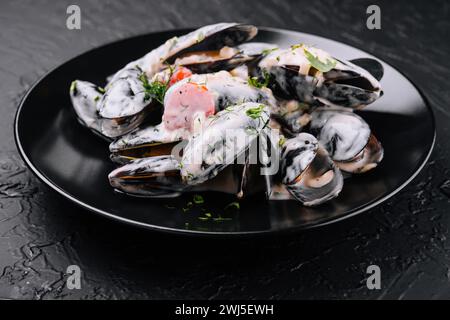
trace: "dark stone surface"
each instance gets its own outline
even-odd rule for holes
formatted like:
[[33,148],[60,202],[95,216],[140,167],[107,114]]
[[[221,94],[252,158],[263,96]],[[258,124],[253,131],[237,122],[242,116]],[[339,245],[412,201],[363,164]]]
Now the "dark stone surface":
[[[28,299],[81,298],[115,299],[132,298],[368,298],[450,298],[450,242],[448,238],[450,222],[450,182],[449,141],[450,117],[449,53],[450,7],[449,1],[376,1],[382,10],[382,31],[369,31],[365,26],[367,1],[166,1],[75,1],[82,9],[82,31],[70,31],[65,28],[66,8],[72,1],[2,1],[0,8],[0,297]],[[24,166],[15,148],[12,128],[14,115],[20,99],[33,83],[47,71],[79,53],[111,41],[138,34],[166,29],[197,26],[216,22],[233,20],[302,31],[317,34],[360,47],[392,64],[412,79],[427,97],[436,115],[438,128],[437,144],[430,160],[420,175],[405,189],[386,203],[364,214],[340,223],[300,234],[273,238],[232,240],[189,239],[143,231],[115,223],[79,209],[44,186]],[[78,264],[83,271],[82,290],[68,290],[65,286],[65,269],[70,264]],[[365,286],[366,268],[372,264],[380,265],[382,274],[382,290],[369,291]]]

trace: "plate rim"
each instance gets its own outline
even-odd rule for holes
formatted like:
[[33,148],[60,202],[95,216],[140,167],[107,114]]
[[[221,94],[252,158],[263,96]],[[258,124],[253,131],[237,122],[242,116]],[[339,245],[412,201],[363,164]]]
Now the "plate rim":
[[318,228],[342,221],[367,211],[379,205],[394,196],[403,189],[413,180],[417,177],[427,163],[434,149],[436,141],[436,121],[433,110],[426,95],[423,92],[412,80],[401,71],[389,63],[371,54],[356,46],[318,35],[299,31],[271,27],[257,26],[258,30],[280,33],[297,35],[301,34],[320,38],[356,49],[388,65],[408,80],[417,91],[425,103],[427,109],[430,114],[433,133],[433,137],[426,156],[414,171],[412,175],[392,191],[385,195],[374,199],[367,204],[356,208],[344,215],[339,217],[331,217],[315,224],[306,224],[295,226],[291,226],[284,229],[247,231],[204,231],[174,228],[155,225],[121,217],[90,205],[78,199],[54,183],[42,172],[33,163],[26,153],[23,147],[20,139],[19,124],[21,112],[28,97],[43,80],[60,68],[81,56],[107,46],[113,45],[120,42],[159,33],[170,32],[185,32],[191,30],[195,30],[195,28],[180,28],[156,31],[135,35],[103,44],[78,54],[72,57],[52,68],[32,84],[20,101],[14,117],[14,138],[16,146],[23,161],[31,171],[39,180],[62,196],[80,207],[103,217],[129,225],[143,229],[164,233],[170,233],[184,236],[233,237],[269,235],[284,233],[291,233]]

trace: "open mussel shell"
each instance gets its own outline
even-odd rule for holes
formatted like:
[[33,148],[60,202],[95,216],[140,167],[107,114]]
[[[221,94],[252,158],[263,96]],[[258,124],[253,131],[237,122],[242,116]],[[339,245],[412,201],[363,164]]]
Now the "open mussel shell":
[[383,157],[383,149],[381,144],[371,132],[369,125],[359,116],[354,113],[341,110],[329,110],[324,108],[320,108],[311,113],[310,131],[317,136],[320,143],[327,151],[332,159],[334,160],[341,170],[352,173],[358,173],[367,171],[377,166]]
[[181,162],[181,175],[186,183],[192,185],[196,185],[204,182],[214,177],[227,166],[236,162],[245,161],[245,153],[257,139],[259,135],[267,124],[269,120],[269,108],[263,104],[250,102],[230,107],[216,114],[214,119],[205,126],[201,133],[190,139],[183,151]]
[[184,36],[177,40],[175,45],[179,50],[173,50],[173,53],[165,59],[165,63],[180,65],[188,68],[194,73],[200,74],[217,72],[223,70],[228,71],[234,69],[255,59],[255,56],[246,54],[234,47],[251,39],[257,34],[257,28],[251,25],[231,23],[220,24],[204,27]]
[[368,71],[348,61],[339,60],[337,66],[331,70],[323,74],[324,79],[325,79],[322,85],[317,87],[313,94],[326,103],[331,103],[336,105],[356,109],[363,107],[377,100],[382,95],[381,86],[377,79]]
[[181,179],[179,171],[179,164],[176,159],[170,156],[161,156],[139,159],[135,160],[116,169],[109,174],[108,178],[111,186],[117,190],[133,195],[151,197],[160,197],[177,196],[185,187]]
[[[282,66],[275,66],[266,71],[270,78],[269,86],[276,95],[284,99],[291,99],[293,98],[301,102],[306,103],[312,106],[322,104],[314,97],[314,92],[320,80],[313,76],[299,74],[299,67],[294,65],[284,65]],[[261,80],[264,78],[261,68],[258,73]]]
[[373,77],[379,81],[381,80],[384,74],[384,68],[382,64],[378,61],[374,59],[370,58],[360,58],[356,59],[353,59],[348,61],[368,71]]
[[178,135],[179,131],[171,132],[167,131],[162,124],[155,126],[149,126],[145,128],[136,130],[132,132],[122,136],[111,143],[109,147],[111,154],[110,158],[115,162],[120,163],[126,163],[134,159],[166,155],[170,155],[173,148],[176,145],[182,140],[182,136]]
[[70,90],[70,96],[73,107],[74,110],[80,123],[91,130],[95,133],[103,138],[108,139],[108,137],[105,137],[102,132],[102,120],[99,116],[97,110],[97,104],[103,95],[103,91],[97,86],[87,81],[76,80],[72,82]]
[[240,53],[237,53],[231,57],[227,58],[223,58],[219,56],[204,60],[203,62],[201,58],[197,61],[186,63],[179,63],[183,66],[189,69],[194,73],[199,74],[211,73],[218,72],[222,70],[229,71],[254,60],[255,58],[251,56],[244,55]]
[[196,30],[179,38],[173,42],[173,47],[168,55],[164,60],[169,64],[173,64],[176,59],[188,53],[219,50],[224,47],[234,47],[255,37],[257,33],[257,28],[253,25],[233,23],[221,23],[213,25],[209,25]]
[[315,137],[306,133],[301,133],[294,138],[288,140],[284,143],[281,155],[281,170],[282,182],[291,195],[306,206],[314,206],[325,202],[338,196],[343,186],[343,177],[340,171],[334,164],[325,149],[322,148]]
[[373,134],[371,134],[367,144],[361,152],[354,157],[349,160],[345,161],[335,161],[336,165],[343,171],[351,173],[363,173],[373,169],[382,161],[384,154],[384,150],[381,144]]
[[[350,62],[335,59],[323,50],[302,45],[298,45],[290,49],[278,49],[268,54],[259,62],[258,67],[253,69],[252,73],[261,78],[269,74],[270,78],[269,84],[274,93],[284,99],[295,99],[312,105],[320,103],[331,105],[335,105],[357,109],[373,102],[382,95],[381,87],[377,79],[366,70]],[[311,59],[317,60],[321,63],[326,62],[331,66],[327,68],[321,67]]]
[[138,68],[134,68],[123,74],[124,76],[118,78],[109,84],[106,89],[106,93],[103,95],[98,104],[98,108],[99,114],[104,120],[102,124],[102,133],[109,137],[116,137],[129,132],[134,129],[142,123],[154,105],[154,101],[146,94],[143,82],[140,76],[144,73]]
[[142,110],[142,111],[132,116],[128,117],[123,117],[110,119],[106,118],[102,118],[101,125],[101,130],[102,134],[110,138],[116,138],[128,133],[134,130],[144,122],[151,112],[151,110]]

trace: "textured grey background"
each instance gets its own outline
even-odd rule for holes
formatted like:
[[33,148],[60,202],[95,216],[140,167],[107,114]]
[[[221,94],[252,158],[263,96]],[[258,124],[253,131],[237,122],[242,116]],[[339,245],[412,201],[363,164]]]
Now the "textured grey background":
[[[290,298],[450,298],[450,172],[449,150],[450,90],[449,80],[450,68],[450,5],[448,1],[339,1],[202,1],[9,1],[1,0],[0,5],[0,278],[0,298],[40,299],[113,298]],[[405,189],[389,201],[367,213],[337,224],[301,234],[267,239],[224,241],[204,239],[188,239],[152,233],[117,224],[79,209],[44,186],[24,166],[15,148],[12,128],[14,115],[20,99],[33,83],[47,71],[79,53],[112,41],[134,35],[166,29],[197,26],[220,21],[240,21],[313,33],[360,47],[396,66],[421,88],[429,100],[437,118],[438,130],[437,144],[430,161],[419,176]],[[370,31],[365,28],[365,10],[371,2],[380,5],[382,12],[382,31]],[[79,4],[82,10],[82,31],[70,31],[65,28],[66,10],[69,3]],[[382,270],[382,290],[369,292],[365,285],[365,270],[369,264],[378,264]],[[71,264],[77,264],[83,269],[82,290],[68,290],[65,286],[65,268]]]

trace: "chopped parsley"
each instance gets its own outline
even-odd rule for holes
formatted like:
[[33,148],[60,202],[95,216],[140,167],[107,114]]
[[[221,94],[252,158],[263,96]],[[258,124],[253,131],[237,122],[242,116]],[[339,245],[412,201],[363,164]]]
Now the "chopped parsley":
[[257,135],[258,133],[257,129],[251,126],[249,126],[245,128],[246,133],[250,135]]
[[248,109],[246,112],[246,115],[251,118],[253,119],[257,119],[261,117],[261,114],[265,107],[264,105],[260,105],[257,107]]
[[229,204],[223,209],[225,210],[233,208],[236,208],[238,211],[240,208],[240,203],[238,202],[233,202]]
[[197,194],[193,196],[193,202],[196,204],[203,204],[204,202],[204,198],[200,195]]
[[101,87],[97,87],[97,89],[100,93],[105,94],[106,90],[105,89]]
[[281,147],[285,144],[286,140],[287,139],[283,136],[281,136],[279,140],[278,145]]
[[262,56],[263,55],[265,56],[276,50],[278,50],[277,46],[276,48],[275,46],[274,48],[262,50],[261,54],[262,52]]
[[218,217],[214,218],[213,217],[213,221],[218,222],[230,221],[234,219],[230,218],[226,218],[219,215]]
[[270,79],[270,75],[267,71],[263,70],[263,77],[264,77],[263,81],[259,81],[259,78],[257,77],[249,77],[248,80],[248,84],[256,88],[258,88],[260,89],[268,86]]
[[141,72],[139,76],[139,80],[141,81],[145,91],[144,101],[148,101],[150,98],[155,99],[162,104],[163,104],[165,94],[168,88],[170,79],[172,76],[173,70],[174,69],[170,68],[170,75],[167,82],[165,83],[159,81],[155,81],[151,83],[149,81],[147,76],[145,72]]
[[198,43],[204,40],[205,38],[205,36],[203,32],[200,32],[197,37],[196,42]]
[[324,62],[322,61],[317,57],[305,48],[303,48],[306,57],[312,66],[318,70],[324,73],[329,71],[335,67],[337,63],[337,61],[333,59],[328,59]]
[[75,81],[74,80],[71,84],[70,88],[70,92],[74,93],[75,94],[76,94],[77,86],[77,82]]
[[300,44],[296,44],[291,46],[291,50],[295,50],[304,46],[303,45],[301,42]]
[[94,99],[95,102],[99,101],[100,97],[101,96],[96,96]]

